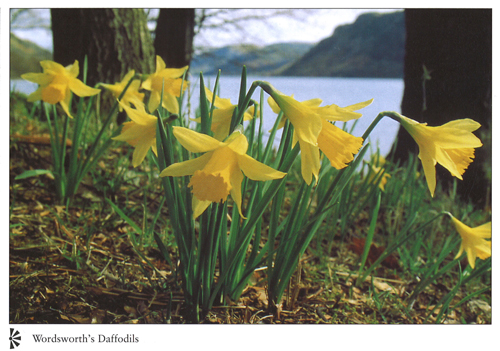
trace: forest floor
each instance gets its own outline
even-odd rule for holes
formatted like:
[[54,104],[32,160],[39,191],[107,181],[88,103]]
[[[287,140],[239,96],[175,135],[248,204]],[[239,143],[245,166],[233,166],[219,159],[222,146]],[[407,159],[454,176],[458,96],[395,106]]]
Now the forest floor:
[[[21,138],[14,127],[11,131],[9,176],[10,185],[9,286],[9,323],[27,323],[50,324],[65,323],[138,324],[187,323],[184,314],[183,294],[174,268],[165,261],[151,238],[139,238],[125,221],[113,211],[103,198],[107,197],[117,204],[139,208],[130,215],[139,223],[146,212],[140,210],[145,202],[152,208],[158,207],[162,192],[160,187],[150,187],[145,201],[143,189],[147,180],[146,173],[137,173],[133,181],[120,183],[113,193],[109,191],[109,183],[113,176],[112,165],[127,152],[127,144],[110,151],[98,165],[93,178],[84,180],[78,195],[69,208],[58,204],[50,177],[46,175],[16,180],[16,176],[28,169],[50,169],[50,146],[43,139]],[[334,244],[329,252],[325,252],[321,242],[315,242],[303,256],[277,312],[271,314],[268,309],[264,269],[256,272],[239,300],[214,307],[201,323],[240,324],[383,324],[464,323],[491,324],[491,305],[477,297],[448,310],[441,321],[435,319],[440,309],[434,309],[435,304],[454,284],[445,281],[432,283],[420,294],[411,306],[407,304],[407,298],[417,283],[399,264],[397,255],[392,256],[361,284],[355,285],[358,260],[364,244],[349,235],[346,240]],[[22,116],[16,116],[16,121],[23,120],[23,134],[42,136],[36,126]],[[349,231],[356,231],[356,227],[366,226],[367,214],[360,214],[359,221]],[[455,303],[464,297],[460,291],[454,298]],[[106,179],[98,179],[99,172],[108,175]],[[168,217],[168,210],[164,207],[161,217]],[[132,235],[140,245],[135,245],[131,240]],[[370,260],[377,257],[375,248]],[[172,257],[176,256],[171,244]]]

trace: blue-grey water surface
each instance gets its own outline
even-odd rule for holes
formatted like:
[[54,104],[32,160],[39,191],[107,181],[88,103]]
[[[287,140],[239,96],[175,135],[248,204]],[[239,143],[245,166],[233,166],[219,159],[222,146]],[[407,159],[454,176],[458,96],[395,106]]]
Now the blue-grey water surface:
[[[373,98],[374,102],[369,106],[357,111],[364,115],[356,122],[352,135],[361,136],[380,111],[394,111],[399,112],[403,93],[404,84],[402,79],[354,78],[304,77],[265,77],[249,76],[247,80],[247,90],[255,79],[267,81],[284,94],[292,95],[299,101],[317,98],[324,100],[321,106],[333,104],[343,107]],[[396,122],[388,118],[384,118],[370,135],[369,140],[374,152],[378,146],[382,155],[386,155],[389,151],[396,136],[399,126]],[[237,104],[241,77],[235,76],[225,76],[221,75],[219,83],[221,97],[230,99],[232,103]],[[36,89],[36,84],[20,80],[12,80],[10,88],[28,94]],[[265,102],[264,107],[264,130],[268,131],[272,127],[276,116]],[[199,78],[191,78],[193,83],[190,89],[192,96],[190,101],[197,101],[199,94]],[[204,82],[209,88],[213,88],[215,81],[215,76],[204,76]],[[253,100],[260,101],[260,88],[253,95]],[[194,109],[198,103],[192,103]],[[348,127],[354,122],[350,121]],[[268,96],[265,94],[266,101]]]

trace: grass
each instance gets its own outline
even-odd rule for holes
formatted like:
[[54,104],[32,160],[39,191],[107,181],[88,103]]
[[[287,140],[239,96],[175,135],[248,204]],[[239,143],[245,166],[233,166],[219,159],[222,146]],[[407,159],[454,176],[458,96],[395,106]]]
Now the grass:
[[[365,167],[356,172],[339,196],[338,204],[324,221],[300,260],[277,310],[269,313],[266,289],[266,268],[256,270],[238,300],[227,305],[215,304],[202,323],[329,324],[354,324],[491,323],[491,260],[477,262],[477,268],[471,272],[466,260],[452,260],[458,249],[459,237],[447,220],[441,217],[428,222],[445,209],[472,226],[490,221],[491,213],[458,200],[453,188],[446,192],[438,189],[432,202],[422,175],[418,175],[420,165],[415,157],[403,165],[387,164],[387,170],[392,176],[377,203],[378,188],[367,188]],[[186,323],[181,285],[176,272],[178,255],[169,223],[169,212],[163,202],[163,193],[152,157],[135,169],[130,163],[132,148],[124,143],[116,143],[83,181],[77,197],[69,208],[57,204],[51,178],[47,174],[16,180],[16,176],[30,169],[47,169],[50,164],[50,145],[12,138],[10,146],[10,323]],[[11,133],[33,135],[46,133],[45,123],[39,120],[32,104],[26,103],[26,96],[12,94],[10,115]],[[300,164],[296,162],[292,167],[288,190],[283,194],[285,203],[290,203],[299,187]],[[384,261],[374,266],[381,252],[395,243],[403,241]],[[373,249],[363,251],[368,233],[372,236]],[[268,239],[268,232],[263,229],[260,246]],[[155,234],[166,245],[162,248],[157,246]],[[365,265],[360,270],[360,260],[365,253]],[[166,250],[171,260],[167,261],[161,249]]]

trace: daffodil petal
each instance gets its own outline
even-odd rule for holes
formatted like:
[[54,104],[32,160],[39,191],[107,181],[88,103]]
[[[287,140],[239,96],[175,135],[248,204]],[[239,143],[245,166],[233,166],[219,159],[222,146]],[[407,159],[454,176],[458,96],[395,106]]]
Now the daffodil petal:
[[210,160],[212,153],[207,153],[197,158],[173,164],[164,169],[160,174],[160,177],[171,176],[185,176],[194,174],[195,171],[203,169]]
[[491,239],[492,235],[492,223],[490,222],[488,222],[484,224],[474,228],[475,235],[479,237],[480,238],[487,239]]
[[170,79],[175,79],[183,76],[185,71],[187,70],[189,66],[185,66],[181,68],[164,68],[160,73],[160,74],[163,78]]
[[53,78],[54,77],[43,73],[25,73],[27,74],[22,74],[21,77],[23,79],[40,85],[43,86],[50,84]]
[[260,181],[264,181],[283,178],[287,174],[274,169],[254,159],[248,155],[244,154],[242,155],[238,155],[238,164],[241,169],[245,175],[249,178],[253,180]]
[[72,118],[72,116],[69,110],[69,106],[71,99],[71,95],[69,92],[69,88],[68,91],[66,93],[64,100],[60,101],[60,104],[67,115]]
[[157,117],[153,115],[148,114],[144,109],[143,106],[139,105],[136,109],[134,109],[120,101],[119,100],[119,105],[125,110],[129,118],[136,123],[140,125],[146,126],[147,125],[148,126],[154,123],[157,123]]
[[156,55],[156,73],[157,73],[165,69],[166,69],[166,65],[163,59],[158,55]]
[[473,270],[475,267],[476,255],[474,250],[469,246],[465,248],[466,253],[469,265],[470,265]]
[[193,196],[192,203],[193,218],[195,219],[201,215],[208,207],[211,203],[210,201],[202,200],[200,200]]
[[436,144],[443,148],[476,148],[482,146],[481,140],[469,131],[461,129],[449,128],[445,128],[441,127],[426,127],[428,128],[432,128],[432,130],[435,134],[435,138]]
[[243,134],[239,132],[234,132],[227,140],[225,143],[229,148],[235,152],[240,155],[242,155],[246,153],[248,148],[248,142],[244,134]]
[[56,62],[49,60],[43,60],[39,62],[44,71],[48,71],[56,73],[60,73],[64,71],[65,71],[65,67],[60,64]]
[[279,114],[281,110],[280,108],[273,98],[270,96],[267,101],[272,110],[275,114]]
[[302,176],[305,182],[310,185],[312,181],[312,176],[314,176],[317,182],[320,168],[320,161],[319,148],[316,146],[306,142],[299,140],[301,156],[301,170]]
[[148,104],[148,110],[151,112],[155,111],[158,107],[160,103],[160,93],[154,90],[152,90],[150,96]]
[[98,94],[102,90],[98,89],[92,88],[86,85],[81,81],[79,79],[73,78],[68,80],[68,84],[71,91],[77,95],[81,97],[85,97],[94,95]]
[[435,168],[436,162],[431,154],[428,150],[424,149],[420,149],[419,157],[422,163],[423,168],[427,184],[433,198],[436,186],[436,173]]
[[231,196],[238,209],[240,216],[244,219],[246,218],[243,214],[241,209],[242,201],[241,185],[243,180],[243,175],[241,171],[237,170],[231,174],[231,183],[232,187],[230,191]]
[[283,96],[279,96],[279,104],[286,118],[288,118],[293,125],[299,139],[304,141],[313,145],[317,144],[317,138],[321,130],[322,126],[321,118],[316,114],[308,110],[307,107],[290,97],[282,95]]
[[373,97],[372,99],[362,102],[351,105],[344,107],[344,109],[351,111],[355,111],[361,109],[370,105],[374,101]]
[[234,107],[235,106],[231,104],[230,99],[224,98],[220,98],[219,96],[215,95],[215,102],[214,99],[214,94],[206,87],[205,86],[205,91],[207,99],[210,103],[214,102],[213,105],[219,109],[224,108]]
[[146,143],[137,143],[134,150],[133,155],[132,161],[133,167],[136,167],[141,164],[145,157],[151,145],[150,145]]
[[191,152],[195,153],[199,153],[206,152],[214,150],[222,144],[214,138],[204,134],[193,131],[187,128],[173,126],[173,133],[176,138],[184,148]]
[[65,69],[69,77],[75,78],[78,77],[79,73],[79,64],[78,60],[75,60],[73,64],[67,66]]
[[32,102],[40,100],[42,100],[42,91],[43,87],[39,87],[39,88],[28,96],[27,99],[28,102]]
[[300,102],[303,104],[309,107],[319,107],[319,106],[322,102],[322,100],[318,98],[315,98],[307,100]]
[[163,107],[169,112],[174,114],[178,114],[179,112],[179,106],[177,98],[173,95],[169,94],[164,94],[162,102]]

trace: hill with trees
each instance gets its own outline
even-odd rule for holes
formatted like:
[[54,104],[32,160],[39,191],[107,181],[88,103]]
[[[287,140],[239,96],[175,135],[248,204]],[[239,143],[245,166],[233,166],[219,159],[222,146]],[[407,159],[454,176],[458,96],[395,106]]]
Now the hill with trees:
[[368,13],[360,15],[354,23],[337,27],[331,36],[321,41],[302,57],[279,74],[285,76],[311,76],[346,77],[402,78],[405,47],[405,23],[403,11],[388,13]]
[[51,52],[42,48],[30,41],[21,39],[11,33],[10,38],[10,56],[11,60],[10,65],[10,79],[16,79],[20,78],[20,75],[29,72],[41,72],[40,61],[45,60],[51,60],[53,56]]
[[223,75],[240,75],[243,64],[247,67],[249,74],[256,75],[275,75],[279,73],[305,54],[315,44],[305,43],[279,43],[261,47],[254,45],[232,45],[205,51],[198,55],[194,55],[191,65],[191,73],[197,73],[202,71],[206,74],[216,74],[220,68]]

